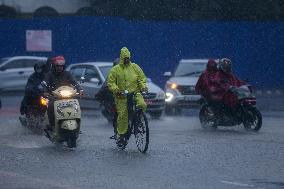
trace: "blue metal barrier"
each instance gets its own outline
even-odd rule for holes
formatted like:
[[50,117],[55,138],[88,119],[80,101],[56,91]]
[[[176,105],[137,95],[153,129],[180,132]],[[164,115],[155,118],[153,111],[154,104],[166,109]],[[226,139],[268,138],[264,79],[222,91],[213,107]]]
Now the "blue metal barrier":
[[[284,70],[284,22],[267,22],[263,23],[253,22],[213,22],[155,21],[132,21],[119,18],[91,17],[67,17],[69,18],[53,19],[13,20],[0,20],[0,42],[1,46],[0,57],[20,55],[36,55],[51,56],[57,54],[61,54],[65,56],[69,63],[104,60],[105,61],[112,61],[119,56],[120,47],[127,46],[132,54],[132,60],[140,65],[144,70],[147,76],[151,77],[153,81],[163,87],[165,80],[162,75],[164,71],[173,71],[178,61],[182,58],[215,58],[228,57],[233,60],[234,70],[240,78],[247,79],[254,85],[261,88],[267,87],[271,87],[275,88],[284,86],[284,80],[283,76]],[[45,30],[52,30],[52,39],[53,51],[48,53],[40,52],[26,52],[25,30]]]

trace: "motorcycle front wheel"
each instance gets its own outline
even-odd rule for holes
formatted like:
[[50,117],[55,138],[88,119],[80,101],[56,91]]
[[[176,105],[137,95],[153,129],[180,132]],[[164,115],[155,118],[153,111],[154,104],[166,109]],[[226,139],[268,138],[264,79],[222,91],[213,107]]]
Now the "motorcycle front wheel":
[[212,128],[216,129],[217,127],[216,123],[215,125],[214,117],[214,113],[211,111],[210,110],[210,106],[206,105],[202,106],[199,113],[199,117],[202,128],[206,129],[211,128]]
[[262,116],[258,109],[254,107],[248,107],[245,112],[243,124],[246,130],[251,131],[259,131],[262,126]]

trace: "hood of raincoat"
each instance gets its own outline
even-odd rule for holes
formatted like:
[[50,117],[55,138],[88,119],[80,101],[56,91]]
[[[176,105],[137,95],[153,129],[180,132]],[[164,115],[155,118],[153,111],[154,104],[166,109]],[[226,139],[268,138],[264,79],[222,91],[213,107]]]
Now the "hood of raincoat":
[[210,58],[207,64],[207,71],[212,72],[216,72],[217,70],[217,62],[216,64],[215,60],[211,59]]
[[120,55],[120,60],[119,64],[123,64],[123,62],[124,58],[128,57],[129,59],[131,56],[130,51],[125,47],[124,46],[121,50]]

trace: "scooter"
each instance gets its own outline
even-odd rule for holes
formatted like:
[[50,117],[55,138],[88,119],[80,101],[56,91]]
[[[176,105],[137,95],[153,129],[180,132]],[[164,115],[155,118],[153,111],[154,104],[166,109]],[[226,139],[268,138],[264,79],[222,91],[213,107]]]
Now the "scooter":
[[[81,111],[79,101],[74,97],[78,97],[80,95],[73,87],[67,86],[61,86],[48,95],[48,100],[50,101],[49,105],[53,102],[54,110],[55,125],[53,129],[45,129],[45,136],[53,142],[58,142],[60,143],[67,142],[67,146],[70,148],[73,148],[77,146],[77,140],[79,136],[80,131],[81,117]],[[46,82],[42,82],[43,86],[47,86]]]
[[219,126],[233,126],[237,125],[242,124],[244,125],[245,129],[252,131],[257,131],[261,128],[262,124],[262,115],[256,107],[256,97],[252,93],[252,88],[248,85],[244,85],[235,89],[234,93],[238,99],[237,107],[234,111],[224,104],[214,105],[205,100],[203,102],[199,113],[199,117],[201,124],[202,128],[216,128]]

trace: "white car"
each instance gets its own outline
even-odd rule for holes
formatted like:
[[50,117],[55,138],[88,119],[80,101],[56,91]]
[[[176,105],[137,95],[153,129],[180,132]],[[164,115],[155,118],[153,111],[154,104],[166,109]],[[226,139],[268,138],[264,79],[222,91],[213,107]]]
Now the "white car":
[[[86,62],[84,63],[78,63],[68,66],[66,70],[70,71],[73,76],[74,76],[78,82],[82,76],[85,78],[83,83],[80,84],[84,91],[84,94],[82,98],[80,103],[83,108],[87,108],[98,109],[99,107],[99,103],[93,99],[99,90],[107,77],[109,72],[112,67],[113,63],[109,62]],[[161,88],[160,88],[149,79],[148,80],[148,84],[149,94],[145,100],[148,105],[147,112],[153,117],[157,118],[161,116],[164,109],[165,103],[165,94]]]
[[181,59],[174,73],[168,72],[164,72],[164,76],[170,77],[166,84],[165,88],[166,94],[166,103],[165,114],[180,114],[182,108],[190,108],[198,106],[201,96],[196,94],[195,90],[195,86],[201,73],[204,71],[208,62],[208,59]]
[[34,68],[33,68],[36,63],[41,64],[45,64],[48,58],[44,57],[30,56],[14,56],[16,57],[12,57],[2,58],[0,61],[0,91],[22,90],[24,90],[28,79],[30,75],[34,72]]

